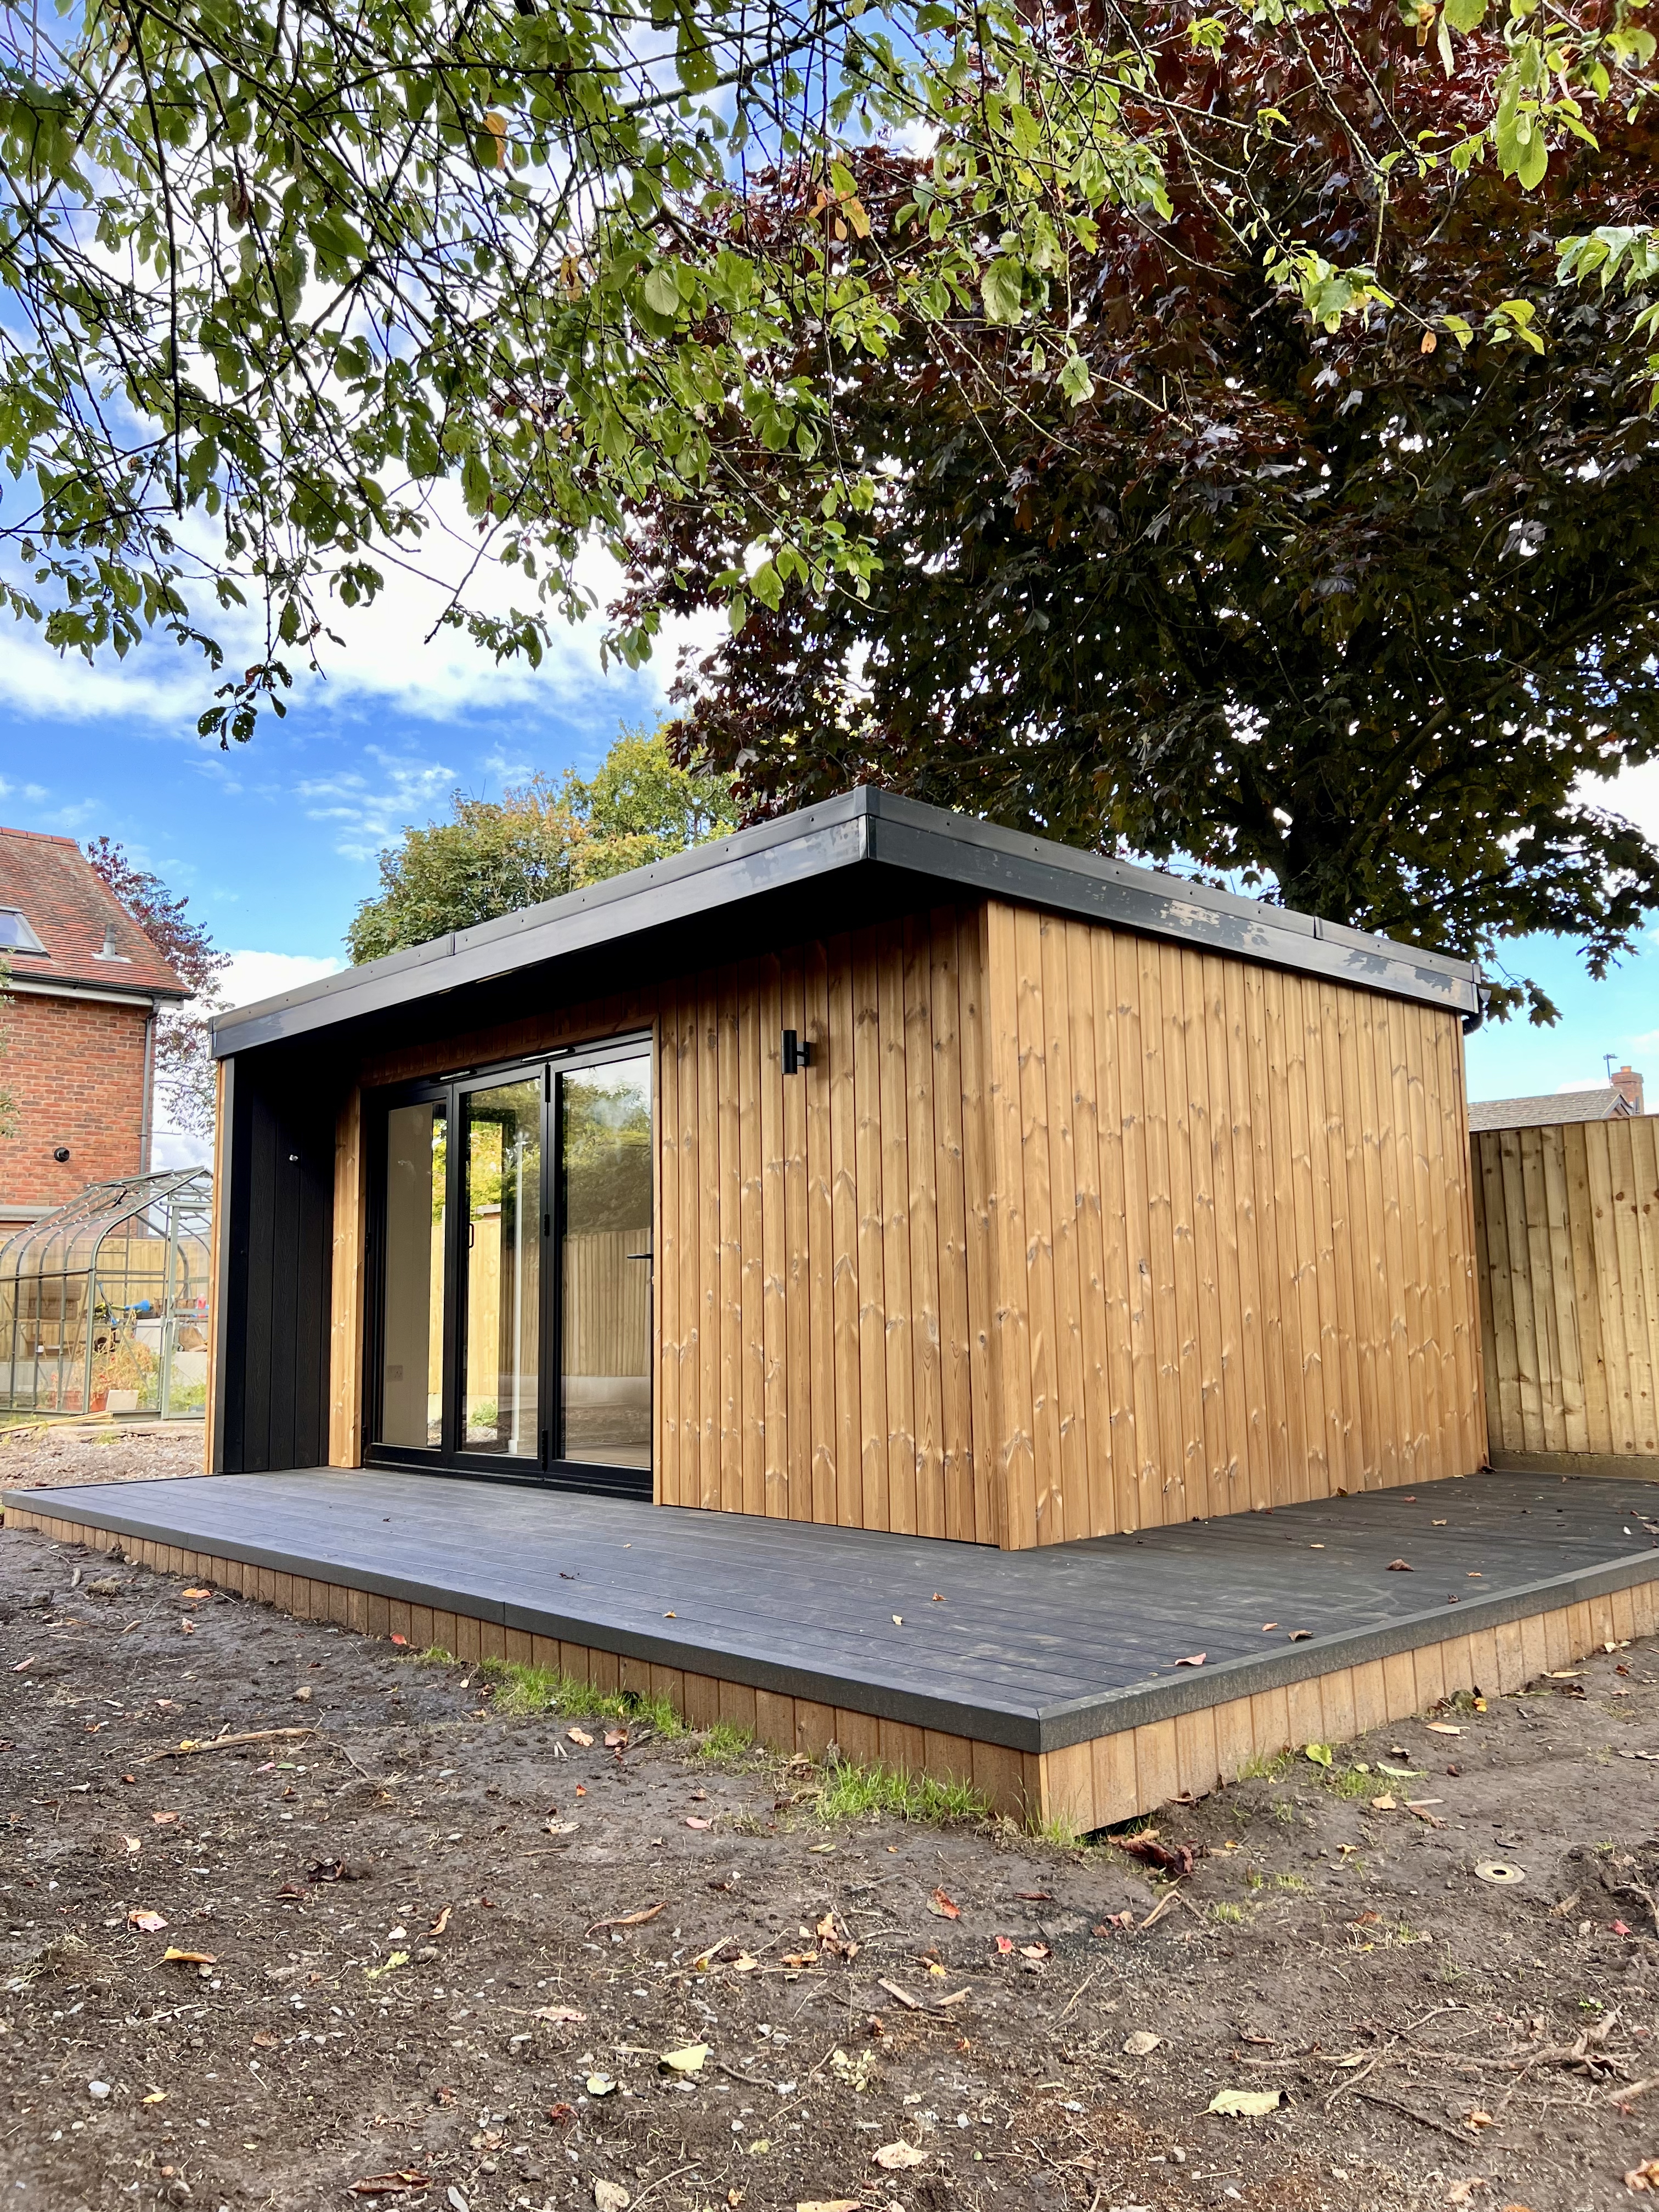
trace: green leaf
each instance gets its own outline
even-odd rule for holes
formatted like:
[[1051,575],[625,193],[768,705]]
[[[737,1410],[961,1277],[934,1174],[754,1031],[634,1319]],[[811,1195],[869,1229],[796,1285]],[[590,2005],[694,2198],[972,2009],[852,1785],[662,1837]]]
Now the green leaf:
[[1444,0],[1443,18],[1455,32],[1466,35],[1476,29],[1486,17],[1488,0]]
[[644,284],[644,297],[648,306],[659,315],[667,319],[677,316],[680,305],[680,289],[673,265],[659,262],[647,273]]
[[1020,321],[1022,312],[1023,273],[1020,263],[1012,256],[1002,256],[988,264],[981,279],[981,297],[988,319],[994,325],[1011,325]]

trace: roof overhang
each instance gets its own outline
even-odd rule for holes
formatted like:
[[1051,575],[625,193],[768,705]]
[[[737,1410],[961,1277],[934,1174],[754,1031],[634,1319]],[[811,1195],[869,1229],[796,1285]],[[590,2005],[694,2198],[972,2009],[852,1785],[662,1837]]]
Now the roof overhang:
[[[1465,1015],[1479,1012],[1478,972],[1472,963],[1333,924],[863,787],[836,798],[559,898],[374,961],[213,1018],[213,1051],[218,1058],[408,1009],[470,986],[497,984],[533,969],[549,975],[635,942],[668,975],[705,964],[697,927],[726,940],[744,915],[813,915],[804,935],[845,930],[874,906],[893,912],[964,896],[987,896],[1359,986]],[[750,952],[789,940],[757,933]]]

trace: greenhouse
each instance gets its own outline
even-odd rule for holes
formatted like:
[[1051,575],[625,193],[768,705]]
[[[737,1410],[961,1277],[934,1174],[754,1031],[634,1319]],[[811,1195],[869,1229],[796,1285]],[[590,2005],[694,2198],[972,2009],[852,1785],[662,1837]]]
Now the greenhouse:
[[200,1167],[94,1184],[70,1203],[15,1234],[0,1249],[0,1413],[200,1418],[205,1411],[209,1345],[209,1291],[212,1206],[210,1171]]

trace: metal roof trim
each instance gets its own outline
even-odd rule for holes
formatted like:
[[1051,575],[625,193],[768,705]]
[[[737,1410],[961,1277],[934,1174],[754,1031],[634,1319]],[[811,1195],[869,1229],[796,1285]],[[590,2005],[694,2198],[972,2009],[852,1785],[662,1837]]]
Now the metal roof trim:
[[1413,947],[865,787],[626,874],[215,1017],[213,1053],[222,1057],[555,960],[640,932],[697,918],[761,894],[872,863],[960,888],[1340,980],[1466,1013],[1478,1009],[1477,971],[1473,963]]

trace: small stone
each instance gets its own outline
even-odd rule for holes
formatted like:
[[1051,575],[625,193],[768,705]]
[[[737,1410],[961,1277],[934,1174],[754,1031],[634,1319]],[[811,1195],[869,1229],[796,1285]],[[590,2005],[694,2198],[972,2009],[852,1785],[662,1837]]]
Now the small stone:
[[91,2080],[88,2085],[88,2094],[94,2100],[101,2101],[108,2099],[111,2094],[111,2087],[108,2083],[97,2080]]

